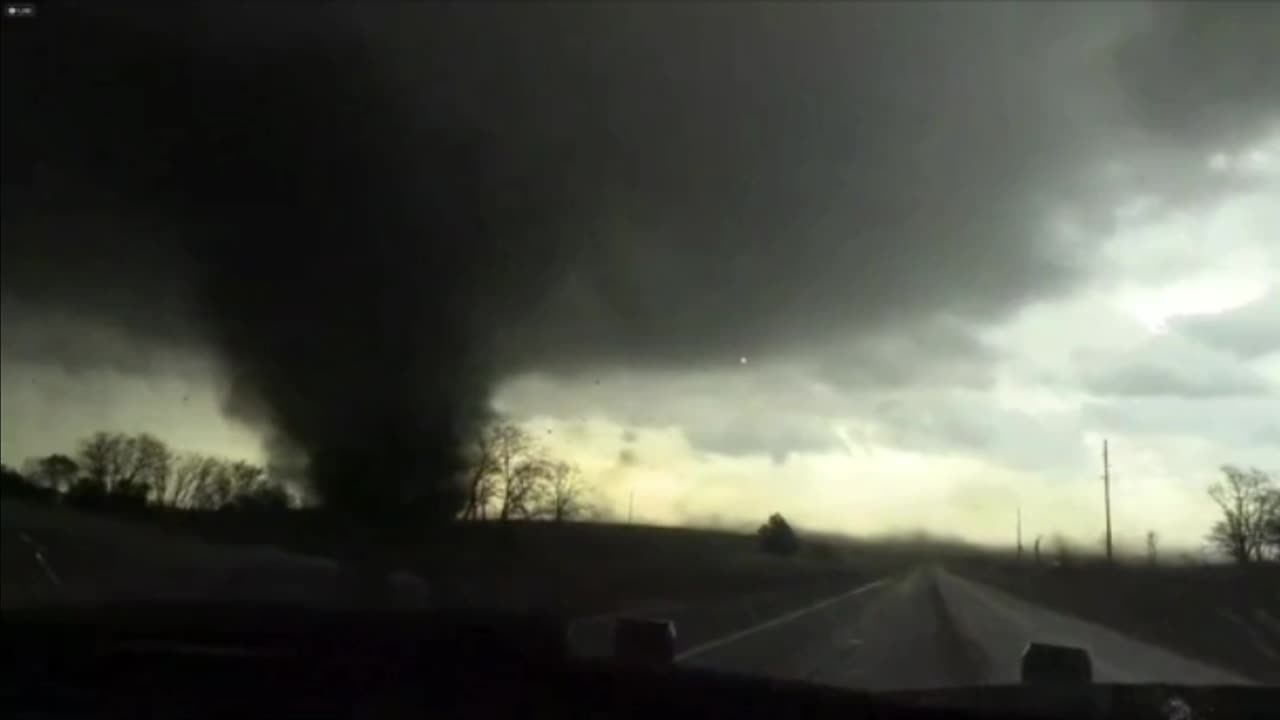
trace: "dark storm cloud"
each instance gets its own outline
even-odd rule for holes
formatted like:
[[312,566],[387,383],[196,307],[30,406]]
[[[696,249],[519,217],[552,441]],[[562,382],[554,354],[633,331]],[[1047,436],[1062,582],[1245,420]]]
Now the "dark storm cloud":
[[[66,371],[73,374],[97,370],[113,370],[123,374],[147,377],[167,376],[187,379],[207,376],[211,368],[207,359],[185,345],[171,342],[157,345],[138,335],[147,328],[135,329],[125,320],[109,316],[86,321],[83,311],[33,303],[6,297],[0,308],[0,325],[4,338],[1,358],[6,364],[10,362],[37,364],[49,363],[52,358]],[[167,333],[161,337],[173,338]]]
[[846,339],[841,343],[820,345],[822,351],[814,353],[815,375],[838,387],[851,389],[916,387],[920,386],[986,388],[994,381],[998,352],[968,328],[953,321],[936,319],[916,324],[910,333],[886,334],[875,337]]
[[[442,4],[251,8],[187,13],[148,3],[125,22],[116,11],[44,12],[36,23],[6,25],[4,95],[3,291],[6,302],[60,309],[93,322],[109,320],[146,345],[212,345],[235,383],[228,408],[275,430],[276,446],[308,456],[314,481],[340,503],[395,502],[392,494],[364,497],[349,477],[449,475],[457,436],[482,415],[494,380],[526,369],[578,372],[606,365],[684,367],[794,352],[841,336],[856,341],[924,331],[942,314],[959,324],[989,322],[1030,297],[1058,292],[1075,280],[1074,253],[1040,242],[1043,211],[1082,180],[1085,160],[1105,157],[1110,136],[1094,128],[1084,39],[1108,30],[1112,10],[998,5],[732,5],[468,6]],[[1171,34],[1160,27],[1145,34],[1126,75],[1140,126],[1177,103],[1203,99],[1157,82]],[[1217,92],[1225,105],[1255,112],[1272,106],[1232,104],[1255,89],[1242,81]],[[1199,141],[1222,129],[1206,119],[1170,130]],[[1270,66],[1261,52],[1233,66],[1244,78]],[[1225,31],[1208,52],[1232,46]]]
[[1227,145],[1255,140],[1263,131],[1274,130],[1280,120],[1280,85],[1275,78],[1275,68],[1280,59],[1280,6],[1273,3],[1245,2],[1217,2],[1213,3],[1170,3],[1153,7],[1141,29],[1116,51],[1115,68],[1129,105],[1142,126],[1165,136],[1199,142],[1208,137]]

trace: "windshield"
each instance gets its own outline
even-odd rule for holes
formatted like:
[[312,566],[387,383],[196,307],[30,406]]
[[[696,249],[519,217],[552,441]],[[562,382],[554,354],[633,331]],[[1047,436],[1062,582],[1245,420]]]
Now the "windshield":
[[676,663],[874,690],[1015,683],[1029,641],[1086,647],[1097,681],[1194,683],[1279,682],[1280,410],[1280,117],[1278,8],[1256,4],[408,4],[27,5],[3,18],[3,606],[154,601],[554,610],[569,616],[575,653],[608,656],[619,616],[673,620]]

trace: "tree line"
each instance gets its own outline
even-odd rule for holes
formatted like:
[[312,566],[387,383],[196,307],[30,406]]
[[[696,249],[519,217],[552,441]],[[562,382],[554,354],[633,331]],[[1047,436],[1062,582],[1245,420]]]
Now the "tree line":
[[[83,508],[125,508],[158,507],[195,510],[240,509],[287,509],[298,504],[283,484],[270,478],[263,467],[241,460],[232,460],[200,453],[175,451],[153,435],[98,432],[82,440],[73,454],[56,453],[27,460],[20,472],[2,465],[4,492],[52,498]],[[590,489],[576,465],[550,456],[528,431],[508,421],[497,421],[480,430],[466,448],[467,469],[461,480],[466,501],[458,516],[463,520],[500,522],[541,519],[559,522],[603,518],[606,510],[592,499]],[[1210,547],[1240,564],[1280,560],[1280,486],[1270,474],[1258,469],[1224,465],[1221,478],[1209,487],[1208,494],[1222,513],[1207,536]],[[758,533],[767,552],[793,554],[797,545],[795,532],[776,514]],[[1146,545],[1150,561],[1156,561],[1156,536],[1149,532]],[[1040,560],[1040,538],[1035,539],[1035,557]]]
[[[263,467],[244,461],[221,458],[199,453],[174,451],[154,435],[97,432],[81,441],[73,454],[56,453],[27,460],[20,471],[4,467],[5,492],[58,500],[81,508],[128,508],[159,507],[194,510],[241,509],[286,509],[297,504],[283,484],[269,477]],[[467,469],[462,479],[466,500],[459,519],[477,521],[547,520],[561,522],[602,517],[604,509],[590,497],[589,488],[576,465],[550,456],[523,427],[501,420],[484,427],[466,448]]]
[[295,504],[285,487],[269,478],[263,467],[241,460],[231,460],[200,453],[175,451],[153,435],[97,432],[81,441],[73,454],[56,453],[27,460],[20,471],[5,467],[3,471],[6,491],[58,500],[77,507],[96,509],[136,509],[150,506],[192,510],[242,509],[287,509]]

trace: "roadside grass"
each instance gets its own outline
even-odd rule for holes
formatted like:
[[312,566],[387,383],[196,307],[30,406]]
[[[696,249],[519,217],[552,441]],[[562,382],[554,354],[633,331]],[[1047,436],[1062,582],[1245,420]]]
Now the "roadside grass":
[[1037,604],[1096,623],[1169,650],[1224,667],[1269,684],[1280,683],[1280,577],[1280,565],[1273,563],[1248,565],[1210,564],[1173,564],[1153,565],[1135,560],[1107,563],[1100,558],[1084,557],[1065,565],[1019,563],[1008,557],[995,556],[950,564],[951,569],[973,580],[985,582]]
[[[920,560],[920,548],[904,542],[860,542],[816,535],[793,557],[765,554],[753,533],[617,524],[526,522],[465,523],[400,535],[397,542],[376,545],[377,561],[389,570],[408,570],[426,578],[438,603],[502,609],[549,609],[576,615],[629,609],[713,603],[732,596],[778,590],[836,587],[869,579]],[[314,511],[260,512],[199,512],[152,509],[110,513],[5,498],[6,549],[23,556],[27,549],[7,541],[21,529],[43,545],[50,562],[72,583],[83,577],[85,587],[146,587],[149,581],[172,585],[175,577],[192,578],[204,567],[227,568],[242,550],[272,548],[303,555],[343,559],[350,557],[347,537],[327,518]],[[6,561],[6,569],[32,565]],[[24,588],[37,581],[26,577]]]

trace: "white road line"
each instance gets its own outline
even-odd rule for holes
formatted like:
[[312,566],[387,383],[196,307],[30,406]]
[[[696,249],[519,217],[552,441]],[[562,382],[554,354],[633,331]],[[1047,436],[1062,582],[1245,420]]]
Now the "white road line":
[[859,594],[884,584],[888,582],[891,578],[886,577],[832,597],[823,600],[810,606],[799,609],[723,637],[701,644],[677,654],[675,658],[677,662],[685,660],[694,656],[752,635],[764,630],[798,618]]
[[19,535],[21,540],[31,548],[34,557],[44,573],[48,581],[55,585],[61,585],[62,581],[46,559],[43,552],[43,547],[36,542],[31,536],[24,532],[20,532]]

